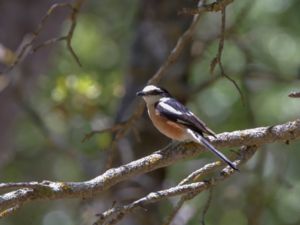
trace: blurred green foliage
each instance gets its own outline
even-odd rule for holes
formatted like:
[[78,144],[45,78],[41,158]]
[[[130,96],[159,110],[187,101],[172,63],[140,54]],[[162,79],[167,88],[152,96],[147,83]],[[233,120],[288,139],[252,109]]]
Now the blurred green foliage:
[[[113,122],[118,103],[124,92],[124,75],[128,61],[138,1],[106,1],[89,1],[85,11],[81,12],[73,40],[73,46],[84,67],[80,69],[63,44],[57,47],[51,63],[51,69],[39,80],[39,88],[30,100],[34,107],[39,112],[57,143],[64,141],[62,150],[55,150],[56,146],[52,141],[45,137],[25,114],[20,118],[15,128],[15,159],[3,169],[1,179],[7,181],[39,180],[43,179],[76,181],[89,179],[102,169],[104,151],[110,147],[112,136],[107,133],[99,135],[82,144],[81,139],[92,129],[98,129],[110,126]],[[223,55],[223,63],[227,74],[233,77],[242,88],[243,93],[247,95],[249,105],[245,106],[233,84],[224,78],[218,79],[213,85],[197,94],[188,104],[209,126],[218,132],[282,123],[299,118],[300,104],[299,99],[288,99],[287,94],[294,90],[300,90],[299,74],[300,62],[300,0],[260,0],[258,1],[235,1],[228,9],[228,25],[234,23],[241,10],[246,6],[249,10],[226,40]],[[299,142],[288,145],[280,144],[266,146],[259,154],[246,165],[242,172],[214,189],[213,200],[206,219],[206,225],[215,224],[226,225],[235,224],[244,225],[248,224],[247,212],[257,205],[253,196],[258,196],[258,203],[263,207],[260,224],[269,225],[300,224],[300,210],[298,200],[300,196],[299,176],[300,172],[299,159]],[[37,205],[27,206],[15,215],[0,222],[5,225],[22,224],[23,220],[32,225],[36,224],[51,225],[62,224],[66,225],[81,224],[83,216],[75,211],[80,211],[72,199],[72,203],[63,201],[47,204],[38,202]],[[195,58],[191,64],[189,81],[192,88],[211,78],[209,73],[211,60],[216,54],[218,44],[216,41],[207,48],[202,58]],[[179,163],[168,168],[167,182],[174,184],[194,169],[208,160],[209,154],[207,156]],[[219,15],[209,12],[200,23],[197,38],[202,40],[219,32]],[[203,194],[197,197],[186,205],[191,214],[186,222],[191,225],[199,224],[201,212],[207,195]],[[267,159],[260,170],[255,168],[263,154]],[[164,203],[161,214],[166,215],[171,208],[168,203]],[[246,44],[246,50],[239,46],[237,40]],[[249,109],[255,118],[251,123],[249,116]],[[82,154],[84,159],[76,157],[78,153]],[[65,32],[69,23],[63,24]]]

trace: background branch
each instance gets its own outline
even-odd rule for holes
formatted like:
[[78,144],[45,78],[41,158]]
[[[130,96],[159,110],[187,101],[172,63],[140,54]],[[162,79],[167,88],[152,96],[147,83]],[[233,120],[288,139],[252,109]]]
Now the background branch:
[[[58,3],[54,4],[50,7],[38,26],[38,28],[32,34],[27,43],[22,46],[18,53],[16,53],[13,61],[7,68],[7,69],[0,73],[0,75],[9,73],[17,65],[30,53],[34,53],[43,47],[58,42],[62,41],[66,41],[67,47],[71,54],[74,58],[78,65],[81,66],[81,63],[72,46],[71,43],[76,26],[78,14],[83,4],[86,0],[76,0],[73,4],[69,3]],[[47,21],[53,13],[60,8],[67,8],[71,10],[69,17],[71,21],[70,27],[66,35],[65,35],[47,40],[39,44],[35,45],[38,37],[45,27]]]

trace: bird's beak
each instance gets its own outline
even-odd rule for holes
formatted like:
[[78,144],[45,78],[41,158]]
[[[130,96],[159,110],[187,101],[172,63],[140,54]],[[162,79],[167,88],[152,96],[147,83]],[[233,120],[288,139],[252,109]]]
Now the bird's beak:
[[139,91],[135,94],[138,96],[145,96],[145,93],[143,91]]

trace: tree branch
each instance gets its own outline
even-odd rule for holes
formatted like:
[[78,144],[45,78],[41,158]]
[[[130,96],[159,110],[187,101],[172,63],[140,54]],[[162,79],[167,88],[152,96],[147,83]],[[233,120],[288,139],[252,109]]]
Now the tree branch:
[[[100,217],[98,221],[93,225],[107,224],[111,224],[109,225],[115,224],[123,218],[127,214],[131,212],[136,208],[141,207],[143,208],[146,204],[157,202],[165,199],[171,197],[184,194],[185,200],[191,199],[203,191],[211,188],[221,181],[225,179],[234,174],[234,170],[230,169],[227,165],[227,167],[221,171],[220,175],[214,178],[204,181],[188,184],[184,184],[176,186],[171,188],[150,193],[146,196],[135,201],[130,204],[120,207],[115,207],[99,215]],[[240,165],[253,156],[256,151],[257,147],[253,146],[251,147],[246,147],[241,149],[241,153],[237,160],[233,162],[237,165]],[[106,224],[106,222],[109,218],[109,220]]]
[[[238,91],[241,97],[242,102],[244,102],[242,91],[234,79],[233,79],[228,75],[225,72],[222,62],[222,55],[224,47],[225,38],[226,24],[226,5],[221,5],[221,33],[219,42],[218,51],[216,56],[212,61],[210,67],[211,74],[213,74],[214,70],[216,65],[219,65],[219,68],[222,76],[228,79],[235,87]],[[227,1],[230,2],[232,1]]]
[[[32,34],[28,41],[27,39],[25,44],[21,47],[19,52],[15,53],[14,59],[6,69],[2,72],[0,74],[6,74],[13,70],[28,54],[33,54],[41,48],[61,41],[66,41],[67,48],[75,60],[78,65],[81,66],[79,59],[74,50],[71,43],[76,26],[77,22],[77,18],[80,10],[83,4],[87,0],[77,0],[73,3],[56,3],[51,6],[46,13],[42,19],[36,30]],[[46,26],[47,21],[53,13],[60,8],[66,8],[71,10],[69,17],[71,21],[70,27],[66,35],[65,35],[47,40],[37,45],[35,43],[40,34]]]
[[[179,183],[178,186],[186,184],[192,182],[198,182],[204,176],[220,168],[225,163],[222,161],[215,161],[217,162],[210,163],[195,171],[190,174]],[[175,206],[171,213],[168,215],[163,224],[164,225],[170,225],[172,221],[175,217],[176,215],[184,204],[187,201],[193,198],[200,193],[198,192],[192,192],[194,193],[189,193],[182,196]],[[204,213],[205,209],[203,212]]]
[[[87,196],[91,196],[97,193],[103,192],[121,181],[127,180],[135,176],[149,172],[159,168],[168,166],[184,159],[194,157],[205,150],[203,147],[195,143],[171,143],[163,149],[155,152],[147,156],[119,167],[110,169],[101,175],[90,180],[82,182],[54,182],[50,181],[36,182],[11,183],[7,184],[4,183],[0,184],[0,191],[4,191],[8,188],[18,188],[16,190],[0,195],[0,211],[3,212],[10,209],[36,200],[47,199],[79,198]],[[218,148],[232,147],[239,147],[244,145],[251,146],[255,145],[258,146],[265,144],[279,141],[284,142],[292,140],[300,139],[300,119],[294,121],[279,125],[267,127],[262,127],[238,131],[221,133],[217,135],[217,139],[209,137],[210,141]],[[205,184],[198,184],[200,189]]]

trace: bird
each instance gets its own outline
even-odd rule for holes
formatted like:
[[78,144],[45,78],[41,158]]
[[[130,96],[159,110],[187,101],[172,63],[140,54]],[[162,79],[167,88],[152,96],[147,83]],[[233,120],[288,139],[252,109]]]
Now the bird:
[[142,90],[137,92],[136,95],[142,97],[146,103],[148,114],[154,126],[163,134],[173,140],[184,142],[195,142],[204,146],[208,150],[216,155],[233,169],[238,170],[235,164],[228,159],[225,155],[216,149],[204,135],[210,135],[216,138],[216,134],[212,130],[207,127],[205,123],[201,120],[185,106],[173,97],[166,89],[153,85],[146,85]]

